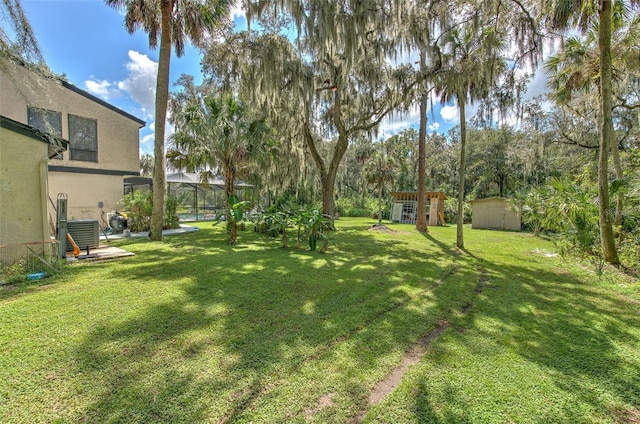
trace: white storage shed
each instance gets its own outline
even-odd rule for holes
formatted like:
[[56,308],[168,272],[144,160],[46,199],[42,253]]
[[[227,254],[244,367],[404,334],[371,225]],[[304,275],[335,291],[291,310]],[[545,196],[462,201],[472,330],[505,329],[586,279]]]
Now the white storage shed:
[[509,208],[508,199],[501,197],[488,197],[490,198],[476,199],[471,201],[472,207],[472,228],[477,229],[496,229],[517,231],[521,230],[521,220],[520,216]]

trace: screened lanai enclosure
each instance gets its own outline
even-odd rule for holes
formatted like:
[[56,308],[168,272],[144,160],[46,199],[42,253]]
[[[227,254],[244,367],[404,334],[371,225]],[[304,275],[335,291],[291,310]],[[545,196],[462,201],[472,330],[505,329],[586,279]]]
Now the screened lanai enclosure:
[[[218,212],[223,209],[225,204],[224,193],[224,179],[217,177],[210,178],[207,182],[202,182],[199,175],[194,173],[180,172],[167,175],[167,193],[174,196],[178,201],[178,217],[181,222],[188,221],[200,221],[213,220]],[[124,195],[137,190],[152,190],[153,184],[152,177],[124,177]],[[242,199],[241,192],[253,188],[253,186],[238,180],[235,184],[237,193]]]

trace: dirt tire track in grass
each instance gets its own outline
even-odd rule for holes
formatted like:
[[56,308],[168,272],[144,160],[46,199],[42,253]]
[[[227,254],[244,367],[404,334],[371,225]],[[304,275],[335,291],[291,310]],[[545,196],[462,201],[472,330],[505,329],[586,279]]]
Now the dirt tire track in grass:
[[[301,358],[295,363],[291,365],[290,372],[295,372],[301,368],[307,361],[317,360],[332,349],[337,345],[344,342],[354,335],[368,327],[374,322],[381,319],[390,313],[406,305],[409,300],[404,300],[393,303],[386,308],[380,310],[373,314],[361,324],[350,329],[343,334],[318,347],[315,352],[305,357]],[[280,384],[276,384],[269,387],[262,387],[256,389],[255,384],[245,387],[243,391],[238,394],[234,407],[217,422],[220,424],[225,424],[232,421],[246,411],[253,409],[253,404],[258,398],[279,386],[286,384],[284,381]],[[309,407],[304,410],[303,415],[308,422],[316,414],[326,407],[333,405],[333,393],[323,395],[313,407]],[[430,287],[420,291],[414,297],[420,296],[432,289],[436,285],[441,283],[448,277],[456,272],[457,268],[455,265],[448,268],[438,279],[439,283],[435,284]],[[415,345],[421,344],[420,340],[426,339],[426,344],[423,348],[425,351],[431,341],[428,335],[419,340]],[[425,353],[416,358],[416,363],[424,354]],[[437,329],[441,326],[439,321]],[[440,332],[444,331],[445,327]]]
[[[449,323],[444,319],[440,319],[435,328],[425,335],[419,338],[413,346],[406,352],[398,366],[382,380],[375,385],[369,396],[368,403],[369,406],[375,406],[391,394],[399,385],[404,375],[408,370],[410,366],[417,364],[428,352],[429,347],[433,341],[439,337],[443,332],[449,328]],[[483,271],[474,292],[476,296],[482,292],[487,280],[486,272]],[[369,410],[364,410],[350,421],[351,424],[356,424],[362,422]],[[472,303],[468,303],[460,310],[464,314],[468,313],[472,307]]]
[[[343,334],[318,347],[315,352],[305,357],[301,358],[291,366],[290,372],[295,372],[301,368],[307,361],[317,360],[331,350],[340,343],[344,342],[354,335],[368,327],[374,322],[405,305],[409,301],[403,300],[392,304],[388,307],[376,312],[361,324],[352,328]],[[225,416],[218,420],[218,424],[225,424],[230,422],[245,411],[251,409],[253,402],[270,390],[275,388],[275,386],[267,388],[263,387],[256,391],[254,384],[249,386],[245,387],[243,391],[236,393],[235,398],[236,398],[235,405]],[[314,407],[309,407],[304,410],[303,415],[308,422],[315,414],[316,414],[326,407],[334,405],[333,399],[334,393],[323,395]],[[455,267],[451,267],[441,276],[440,281],[444,279],[455,272]],[[430,289],[424,289],[415,296],[419,296],[427,292]],[[283,381],[280,385],[285,385]]]

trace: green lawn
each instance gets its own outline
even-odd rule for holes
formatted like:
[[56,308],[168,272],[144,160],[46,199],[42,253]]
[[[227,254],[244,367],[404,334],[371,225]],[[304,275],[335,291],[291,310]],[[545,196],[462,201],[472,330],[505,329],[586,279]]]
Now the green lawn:
[[[421,236],[406,225],[389,225],[397,234],[366,231],[374,221],[366,219],[341,219],[327,254],[278,247],[279,242],[248,231],[240,233],[238,246],[228,246],[222,229],[205,222],[197,233],[165,238],[163,242],[133,241],[112,243],[136,253],[135,257],[109,262],[68,266],[63,276],[0,288],[0,423],[69,422],[185,422],[248,422],[505,423],[640,423],[640,282],[607,269],[601,280],[589,269],[551,255],[553,243],[525,234],[465,229],[465,251],[455,250],[455,227],[431,227],[431,235]],[[370,394],[403,360],[403,355],[437,328],[447,328],[427,346],[424,357],[408,369],[397,388],[378,403],[370,403]]]

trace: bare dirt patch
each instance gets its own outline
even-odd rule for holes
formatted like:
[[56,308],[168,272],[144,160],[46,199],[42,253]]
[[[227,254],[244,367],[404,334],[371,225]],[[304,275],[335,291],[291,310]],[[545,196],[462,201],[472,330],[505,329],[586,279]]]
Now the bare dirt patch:
[[313,408],[306,408],[303,412],[304,418],[308,421],[322,409],[337,406],[333,398],[333,394],[329,393],[331,394],[326,394],[321,397]]
[[640,409],[630,409],[618,410],[614,411],[615,419],[617,420],[613,421],[617,424],[640,424]]
[[399,231],[393,230],[383,224],[377,223],[372,225],[372,226],[368,228],[368,231],[373,231],[390,234],[399,234]]
[[533,250],[532,249],[531,254],[546,257],[557,257],[559,256],[558,253],[545,250],[542,250],[537,248]]

